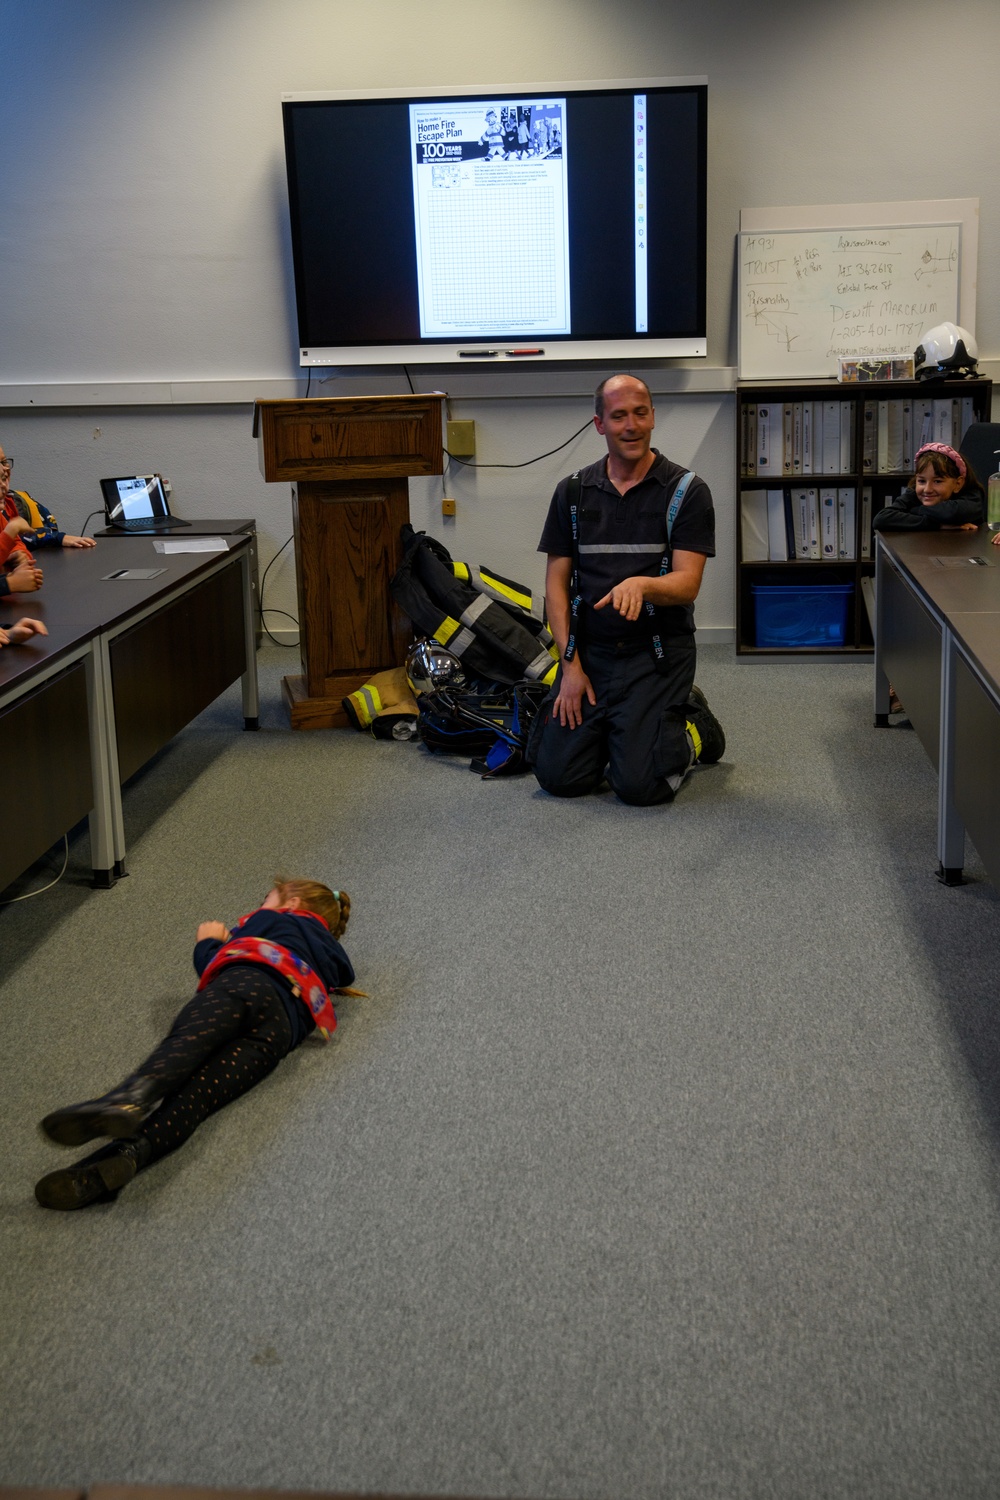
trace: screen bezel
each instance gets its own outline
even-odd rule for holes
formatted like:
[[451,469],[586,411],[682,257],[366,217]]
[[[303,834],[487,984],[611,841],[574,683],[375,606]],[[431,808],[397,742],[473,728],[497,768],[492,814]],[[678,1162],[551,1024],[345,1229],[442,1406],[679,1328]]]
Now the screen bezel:
[[[707,77],[706,76],[491,86],[430,87],[401,89],[290,92],[282,94],[293,259],[299,327],[299,364],[302,368],[416,364],[449,365],[532,365],[540,363],[707,357]],[[700,93],[697,126],[697,232],[700,244],[696,260],[696,332],[665,337],[628,334],[601,338],[517,336],[513,338],[477,336],[460,341],[418,337],[404,343],[346,344],[317,344],[304,341],[301,289],[305,284],[298,220],[297,188],[293,176],[294,146],[290,138],[288,107],[346,101],[415,103],[449,98],[473,100],[509,96],[548,94],[575,95],[624,93],[651,90]],[[539,353],[513,354],[512,348],[526,345],[539,348]]]

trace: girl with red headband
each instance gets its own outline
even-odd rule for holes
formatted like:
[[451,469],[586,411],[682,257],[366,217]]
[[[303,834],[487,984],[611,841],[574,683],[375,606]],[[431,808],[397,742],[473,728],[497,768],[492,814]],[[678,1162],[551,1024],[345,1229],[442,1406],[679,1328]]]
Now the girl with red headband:
[[944,443],[932,442],[922,446],[915,457],[915,471],[905,492],[893,500],[874,517],[873,526],[876,531],[975,530],[985,520],[985,501],[983,488],[972,469],[957,450]]

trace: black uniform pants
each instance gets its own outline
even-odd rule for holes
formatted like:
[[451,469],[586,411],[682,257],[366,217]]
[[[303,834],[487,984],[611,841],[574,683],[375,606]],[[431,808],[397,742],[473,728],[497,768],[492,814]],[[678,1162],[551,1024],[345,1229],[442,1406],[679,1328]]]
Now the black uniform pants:
[[541,709],[532,730],[529,754],[537,780],[544,790],[559,796],[580,796],[596,790],[605,773],[614,792],[626,803],[648,805],[671,800],[693,757],[687,734],[685,705],[694,682],[696,653],[693,635],[667,639],[665,663],[657,664],[648,646],[606,647],[587,645],[581,653],[582,664],[595,690],[597,706],[582,702],[582,723],[573,729],[562,726],[551,710],[559,690],[561,674]]

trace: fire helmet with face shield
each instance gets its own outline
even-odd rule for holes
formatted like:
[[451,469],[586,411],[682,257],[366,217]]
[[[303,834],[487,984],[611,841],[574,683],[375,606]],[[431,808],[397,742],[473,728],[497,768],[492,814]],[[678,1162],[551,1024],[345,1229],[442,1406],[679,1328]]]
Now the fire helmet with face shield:
[[914,372],[917,379],[944,378],[963,378],[975,374],[978,358],[978,347],[975,339],[968,331],[952,322],[946,321],[929,329],[923,334],[914,354]]

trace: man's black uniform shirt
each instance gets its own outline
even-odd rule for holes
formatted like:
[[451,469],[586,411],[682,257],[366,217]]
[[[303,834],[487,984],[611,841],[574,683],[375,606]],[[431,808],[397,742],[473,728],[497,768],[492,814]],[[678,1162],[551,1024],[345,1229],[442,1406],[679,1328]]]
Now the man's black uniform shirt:
[[[597,612],[591,607],[627,576],[659,576],[667,538],[667,511],[677,485],[686,470],[654,449],[655,461],[641,482],[621,496],[607,477],[605,458],[582,470],[578,517],[580,588],[583,604],[580,638],[598,644],[626,641],[647,642],[653,621],[644,609],[636,622],[628,622],[609,605]],[[703,480],[692,477],[672,528],[670,549],[715,556],[715,520],[711,492]],[[559,482],[551,502],[538,550],[554,556],[573,557],[568,477]],[[692,634],[694,630],[693,606],[658,606],[655,626],[661,636]]]

